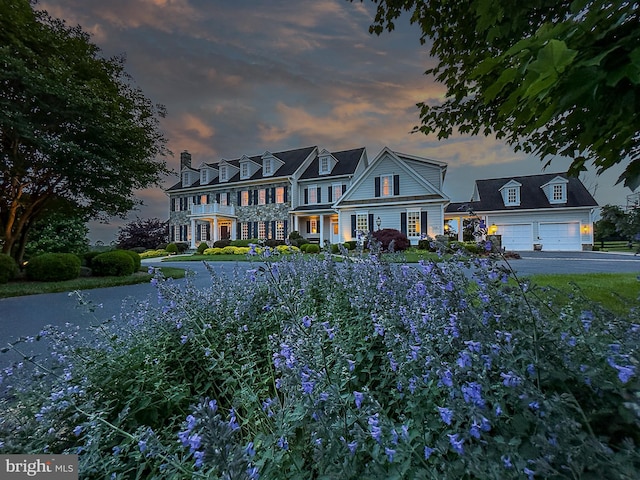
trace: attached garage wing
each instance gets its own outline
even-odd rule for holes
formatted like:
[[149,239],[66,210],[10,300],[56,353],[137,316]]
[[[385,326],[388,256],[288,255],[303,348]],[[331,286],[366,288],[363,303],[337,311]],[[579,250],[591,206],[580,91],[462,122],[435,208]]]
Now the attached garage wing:
[[577,222],[567,222],[565,223],[539,223],[539,229],[540,243],[543,243],[543,249],[549,251],[581,251],[580,224]]
[[502,239],[502,246],[509,251],[533,250],[533,231],[532,224],[497,224],[497,234],[501,235]]

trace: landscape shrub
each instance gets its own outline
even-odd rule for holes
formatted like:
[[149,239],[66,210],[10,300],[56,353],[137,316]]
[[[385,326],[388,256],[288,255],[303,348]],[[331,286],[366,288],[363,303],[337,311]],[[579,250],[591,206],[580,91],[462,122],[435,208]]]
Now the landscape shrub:
[[14,278],[18,273],[18,267],[14,259],[10,255],[6,254],[0,254],[0,284],[6,283],[10,280]]
[[316,254],[320,252],[320,245],[316,244],[309,243],[309,244],[302,245],[306,248],[303,251],[306,253],[312,254]]
[[223,248],[232,244],[230,239],[221,239],[223,240],[218,240],[213,243],[212,247],[217,248]]
[[435,243],[435,239],[434,239],[430,237],[426,237],[428,238],[420,239],[418,242],[417,248],[420,250],[424,250],[432,252],[434,252],[437,250],[437,246]]
[[268,239],[264,241],[264,246],[268,247],[273,248],[277,247],[281,245],[283,245],[286,243],[282,240],[272,239]]
[[202,242],[198,245],[197,249],[197,253],[199,254],[203,254],[204,251],[208,248],[209,248],[208,244],[206,242]]
[[390,251],[390,245],[392,245],[392,250],[397,252],[406,250],[411,245],[407,235],[398,230],[389,228],[385,229],[377,230],[371,233],[372,237],[381,244],[383,251]]
[[134,272],[140,270],[141,266],[141,258],[139,254],[134,251],[130,249],[131,250],[114,250],[124,252],[131,257],[134,263]]
[[332,254],[336,254],[340,253],[340,249],[338,244],[331,244],[331,252]]
[[356,249],[358,242],[355,240],[352,240],[344,242],[344,246],[347,250],[351,251]]
[[189,248],[189,244],[185,242],[175,242],[175,244],[178,250],[178,253],[185,253]]
[[155,258],[169,255],[167,251],[163,249],[159,249],[157,250],[148,250],[139,255],[141,259],[151,258]]
[[176,254],[179,252],[178,247],[175,243],[171,243],[167,245],[166,250],[169,254]]
[[133,274],[135,270],[135,263],[133,258],[127,251],[121,250],[114,250],[116,251],[105,252],[93,258],[92,265],[92,271],[94,276],[124,276]]
[[156,250],[166,250],[166,249],[168,245],[167,243],[161,243],[156,246]]
[[[86,478],[156,478],[375,479],[402,478],[455,480],[466,479],[604,478],[618,480],[636,478],[640,467],[640,385],[639,376],[640,312],[633,308],[628,317],[619,318],[576,293],[558,304],[542,289],[509,275],[509,270],[489,257],[469,257],[463,249],[437,264],[391,265],[372,255],[337,262],[323,256],[256,257],[255,268],[239,267],[230,278],[211,272],[214,288],[198,289],[188,283],[165,281],[160,273],[153,279],[160,302],[139,302],[124,310],[119,322],[105,322],[99,336],[75,347],[73,335],[47,327],[39,335],[52,338],[56,353],[51,375],[34,366],[35,382],[20,385],[20,395],[3,396],[2,453],[79,452],[80,470]],[[13,383],[31,372],[26,364],[4,380]]]
[[300,253],[300,249],[297,247],[291,245],[291,246],[284,244],[286,245],[278,245],[276,248],[277,252],[283,254]]
[[83,258],[82,262],[84,266],[91,268],[91,264],[93,259],[94,258],[102,253],[105,253],[102,251],[93,250],[86,252],[83,254]]
[[484,252],[484,248],[476,242],[464,242],[463,246],[467,252],[471,253],[472,254],[476,254]]
[[256,245],[260,243],[260,240],[256,238],[251,238],[253,239],[242,239],[232,240],[230,243],[231,246],[240,247],[247,247],[251,244],[256,244]]
[[27,279],[38,281],[61,281],[70,280],[78,277],[80,273],[81,261],[77,255],[69,253],[47,253],[33,257],[29,260],[26,266]]

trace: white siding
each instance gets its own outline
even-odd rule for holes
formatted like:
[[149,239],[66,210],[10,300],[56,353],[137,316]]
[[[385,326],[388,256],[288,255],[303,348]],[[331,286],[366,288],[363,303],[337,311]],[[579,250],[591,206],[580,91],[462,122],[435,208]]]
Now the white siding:
[[413,161],[407,161],[408,165],[412,168],[421,176],[431,183],[436,189],[442,190],[441,179],[441,169],[436,166]]

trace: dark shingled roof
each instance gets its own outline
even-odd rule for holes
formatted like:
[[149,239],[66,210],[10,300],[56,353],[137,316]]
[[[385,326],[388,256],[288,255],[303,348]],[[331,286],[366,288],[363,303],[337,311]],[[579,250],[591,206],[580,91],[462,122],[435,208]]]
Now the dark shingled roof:
[[[269,178],[287,176],[293,174],[316,147],[311,146],[298,149],[280,152],[272,152],[273,155],[284,162],[275,172],[273,176],[264,177],[262,174],[262,168],[259,168],[250,179],[242,180],[254,180],[264,178]],[[200,186],[199,180],[195,183],[184,188],[180,181],[166,190],[171,191]],[[226,182],[222,182],[223,185],[232,184],[240,181],[240,174],[239,172],[234,175]],[[262,155],[257,155],[248,157],[258,165],[262,165]],[[239,168],[241,158],[229,160],[225,159],[225,162]],[[207,185],[220,185],[218,176]],[[217,167],[217,165],[208,164],[212,166]]]
[[[572,207],[595,207],[599,205],[578,178],[569,176],[565,173],[554,173],[537,175],[479,180],[475,182],[480,201],[458,202],[449,204],[446,209],[446,213],[454,213],[464,211],[466,205],[475,212],[488,211],[512,211],[536,209],[552,209]],[[551,204],[541,187],[557,177],[561,177],[568,180],[567,189],[567,203]],[[512,180],[521,184],[520,191],[520,206],[505,206],[499,189]]]
[[319,175],[319,156],[315,157],[309,166],[301,176],[300,179],[327,178],[345,175],[350,175],[354,173],[358,163],[365,149],[364,147],[355,149],[337,152],[331,152],[334,157],[338,161],[331,172],[327,174]]

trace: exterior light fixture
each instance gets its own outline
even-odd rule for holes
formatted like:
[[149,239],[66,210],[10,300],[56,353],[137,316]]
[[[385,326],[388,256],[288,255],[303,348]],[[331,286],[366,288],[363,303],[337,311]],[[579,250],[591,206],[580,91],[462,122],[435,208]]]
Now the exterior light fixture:
[[376,224],[379,231],[380,230],[381,224],[381,219],[379,215],[376,220]]

